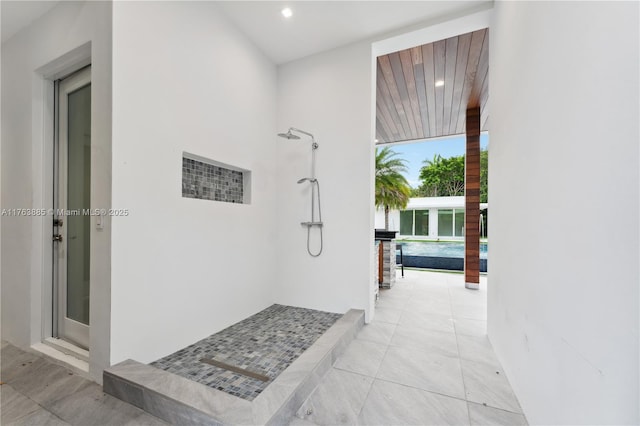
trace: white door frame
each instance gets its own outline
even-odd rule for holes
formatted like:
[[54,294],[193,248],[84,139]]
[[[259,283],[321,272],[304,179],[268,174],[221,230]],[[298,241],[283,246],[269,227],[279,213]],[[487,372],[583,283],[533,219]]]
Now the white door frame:
[[[54,157],[53,148],[55,115],[54,110],[54,81],[61,79],[93,63],[92,76],[92,168],[92,206],[109,209],[111,205],[111,50],[110,39],[100,38],[96,41],[89,40],[77,45],[54,59],[48,57],[35,64],[31,76],[31,138],[27,143],[31,144],[32,208],[45,211],[53,209],[53,171]],[[56,359],[68,365],[78,373],[102,384],[103,370],[111,365],[111,222],[108,216],[103,218],[103,230],[92,225],[91,248],[91,269],[90,314],[91,330],[90,341],[91,353],[75,347],[67,351],[57,345],[52,349],[49,342],[61,343],[60,339],[52,339],[53,321],[53,284],[52,257],[53,213],[26,218],[31,224],[30,276],[29,280],[30,314],[28,341],[18,343]]]
[[67,268],[69,235],[68,234],[68,216],[60,215],[60,210],[67,211],[68,183],[67,175],[68,161],[68,95],[91,84],[91,67],[86,67],[59,81],[56,88],[57,96],[57,110],[58,131],[54,161],[55,165],[54,185],[56,189],[54,195],[55,217],[63,222],[61,226],[54,226],[54,232],[61,237],[61,241],[54,242],[54,257],[53,324],[53,332],[54,336],[71,342],[85,349],[89,350],[89,339],[90,327],[67,317]]
[[[54,316],[53,307],[53,246],[52,241],[53,229],[53,212],[54,142],[56,137],[55,90],[55,81],[63,78],[91,64],[91,43],[85,43],[33,71],[31,88],[33,103],[31,122],[32,120],[31,158],[33,185],[33,210],[46,213],[31,215],[32,247],[30,264],[31,268],[30,290],[31,296],[30,308],[31,314],[29,343],[35,350],[44,350],[42,343],[52,340]],[[81,370],[85,368],[76,366]]]

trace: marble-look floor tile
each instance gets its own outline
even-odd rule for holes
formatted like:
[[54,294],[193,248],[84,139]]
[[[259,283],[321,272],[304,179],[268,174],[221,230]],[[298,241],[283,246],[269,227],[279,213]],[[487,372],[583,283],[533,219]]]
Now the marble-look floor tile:
[[459,285],[455,285],[449,286],[449,290],[451,297],[454,302],[471,303],[475,303],[479,304],[486,305],[486,301],[487,295],[486,288],[482,288],[479,290],[467,289],[462,281]]
[[487,336],[466,336],[460,335],[457,336],[460,358],[468,360],[481,362],[487,364],[495,365],[499,370],[500,364],[497,358],[490,342]]
[[38,356],[24,351],[12,345],[9,345],[2,348],[0,356],[0,380],[6,383],[11,383],[14,379],[30,369],[32,364],[36,361],[40,359]]
[[396,283],[392,289],[392,290],[396,289],[400,291],[404,291],[409,292],[413,290],[415,286],[415,282],[414,282],[409,278],[406,269],[405,271],[405,275],[403,278],[399,269],[397,269]]
[[439,393],[463,399],[465,394],[459,358],[428,353],[414,348],[405,348],[390,346],[385,356],[378,372],[377,378],[388,381]]
[[6,423],[2,422],[6,426],[38,426],[42,425],[51,426],[70,426],[70,424],[62,420],[43,408],[39,408],[39,409],[13,422]]
[[25,368],[21,374],[11,381],[11,385],[18,391],[22,393],[47,409],[52,404],[66,395],[70,395],[87,386],[92,382],[75,374],[72,371],[41,358],[33,362],[29,368]]
[[446,316],[421,312],[409,311],[408,310],[403,313],[399,323],[400,326],[407,326],[418,327],[430,330],[452,333],[455,333],[453,318]]
[[0,424],[9,424],[15,422],[24,417],[39,410],[41,407],[36,403],[24,395],[20,393],[7,384],[5,384],[0,386]]
[[357,374],[333,368],[299,410],[296,416],[319,425],[350,425],[355,424],[369,390],[374,379]]
[[33,360],[39,358],[34,354],[30,353],[18,348],[18,347],[8,344],[2,346],[0,352],[2,360],[2,365],[17,362],[33,361]]
[[405,311],[411,312],[445,316],[452,317],[452,310],[450,302],[447,297],[447,300],[433,300],[424,301],[417,299],[412,299],[405,307]]
[[391,341],[391,345],[400,347],[415,348],[423,351],[426,353],[433,353],[453,357],[458,357],[458,348],[455,334],[446,332],[435,331],[419,327],[410,327],[399,325],[396,330]]
[[478,320],[457,318],[454,321],[455,330],[457,335],[471,336],[478,337],[487,337],[487,320]]
[[375,380],[364,405],[358,420],[358,424],[363,425],[469,425],[469,420],[466,404],[464,401],[401,385],[380,380]]
[[484,426],[527,426],[527,422],[524,415],[515,413],[486,406],[479,404],[468,402],[471,425]]
[[521,408],[515,396],[504,372],[501,368],[490,364],[467,360],[462,359],[461,363],[464,380],[467,401],[479,403],[517,413],[522,413]]
[[147,413],[143,413],[138,416],[133,418],[122,425],[124,426],[164,426],[169,424],[162,420]]
[[[376,308],[386,308],[403,309],[407,303],[409,299],[409,295],[405,295],[397,296],[397,294],[392,295],[387,295],[380,297],[376,305]],[[395,291],[395,289],[385,290],[388,291]]]
[[303,419],[294,416],[289,422],[289,426],[316,426],[317,424],[312,422],[308,420]]
[[448,286],[451,287],[464,288],[465,286],[465,278],[464,273],[444,273],[444,279],[445,279]]
[[412,294],[413,297],[417,297],[428,296],[429,298],[440,295],[448,295],[449,286],[444,282],[434,282],[427,285],[416,285]]
[[375,377],[386,351],[387,346],[383,344],[356,339],[350,343],[346,350],[338,359],[334,365],[335,368],[361,374],[372,377]]
[[392,308],[379,307],[375,309],[374,322],[384,322],[394,324],[398,323],[402,314],[402,309]]
[[477,304],[473,303],[456,303],[455,300],[452,306],[452,311],[454,318],[485,320],[486,322],[487,316],[487,310],[486,305]]
[[51,412],[63,420],[71,424],[78,425],[122,425],[135,418],[141,415],[143,411],[102,392],[102,388],[96,384],[87,387],[54,403],[51,408]]
[[383,322],[373,322],[363,326],[356,337],[357,339],[369,341],[383,344],[387,344],[390,342],[397,325]]

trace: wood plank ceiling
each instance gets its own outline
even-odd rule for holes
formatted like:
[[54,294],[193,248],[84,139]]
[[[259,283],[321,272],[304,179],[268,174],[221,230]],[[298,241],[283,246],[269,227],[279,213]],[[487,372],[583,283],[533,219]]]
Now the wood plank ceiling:
[[488,77],[489,35],[488,28],[451,38],[377,57],[376,134],[377,143],[385,143],[432,138],[465,133],[465,109],[480,106],[482,130],[486,130],[488,122]]

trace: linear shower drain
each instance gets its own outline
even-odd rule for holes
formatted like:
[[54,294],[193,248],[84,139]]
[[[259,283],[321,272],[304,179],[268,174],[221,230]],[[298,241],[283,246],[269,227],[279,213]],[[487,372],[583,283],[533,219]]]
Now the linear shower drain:
[[210,358],[203,358],[199,361],[205,363],[234,372],[242,375],[256,379],[261,381],[266,382],[272,379],[265,374],[248,370],[232,365]]

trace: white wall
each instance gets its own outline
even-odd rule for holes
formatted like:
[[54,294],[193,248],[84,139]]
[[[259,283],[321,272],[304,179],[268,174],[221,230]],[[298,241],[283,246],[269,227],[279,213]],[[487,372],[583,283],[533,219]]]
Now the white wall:
[[490,75],[491,99],[491,145],[489,167],[492,266],[488,300],[489,336],[531,424],[638,424],[638,410],[639,154],[638,105],[639,45],[638,2],[612,3],[497,2],[491,33]]
[[[109,177],[110,173],[111,49],[111,4],[107,2],[62,2],[43,16],[2,44],[2,208],[51,208],[52,168],[52,80],[83,63],[92,62],[92,206],[108,206],[110,197]],[[49,319],[43,312],[50,307],[51,269],[51,217],[16,217],[4,216],[2,222],[2,338],[24,348],[39,342],[51,331],[42,325]],[[91,313],[92,331],[90,373],[98,380],[102,369],[109,361],[109,227],[102,231],[92,230]]]
[[[219,14],[215,3],[193,2],[115,2],[114,6],[113,49],[113,207],[131,209],[130,217],[113,219],[112,338],[112,359],[114,363],[127,358],[148,362],[194,342],[267,307],[276,300],[276,197],[275,165],[276,161],[276,68]],[[181,197],[181,168],[184,151],[252,171],[252,200],[250,206],[185,198]]]
[[[399,231],[400,227],[400,210],[389,210],[389,230]],[[384,209],[376,209],[375,214],[374,225],[376,229],[385,229],[385,216]]]
[[308,184],[296,185],[298,178],[308,176],[310,167],[310,145],[306,139],[296,141],[277,138],[278,163],[278,252],[277,299],[280,303],[342,313],[351,308],[369,309],[369,292],[372,288],[373,269],[373,150],[371,117],[372,99],[371,94],[372,64],[370,43],[359,43],[285,64],[278,68],[278,131],[284,131],[291,126],[313,133],[319,144],[317,152],[317,177],[321,186],[322,206],[322,218],[324,222],[324,250],[320,257],[314,258],[307,253],[306,245],[307,231],[299,223],[310,219],[310,192]]

